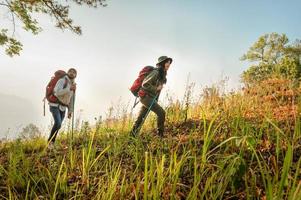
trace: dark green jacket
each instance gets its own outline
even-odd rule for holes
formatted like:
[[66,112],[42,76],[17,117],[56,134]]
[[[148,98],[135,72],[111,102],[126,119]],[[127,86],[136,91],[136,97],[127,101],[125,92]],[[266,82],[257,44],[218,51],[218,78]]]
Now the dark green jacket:
[[157,91],[157,87],[163,82],[159,81],[159,72],[157,68],[151,72],[151,73],[147,75],[143,81],[142,86],[142,90],[144,90],[149,96],[154,97],[159,93],[161,92],[159,91]]

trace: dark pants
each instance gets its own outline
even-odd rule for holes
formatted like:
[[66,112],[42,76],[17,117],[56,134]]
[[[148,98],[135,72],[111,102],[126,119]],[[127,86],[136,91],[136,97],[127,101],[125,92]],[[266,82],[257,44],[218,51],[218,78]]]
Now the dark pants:
[[48,142],[55,142],[56,137],[60,128],[61,128],[62,123],[65,116],[65,111],[61,111],[58,107],[50,106],[50,111],[52,114],[54,120],[54,124],[51,131],[50,135],[48,139]]
[[146,96],[142,98],[141,97],[140,101],[142,104],[138,117],[135,122],[133,127],[132,132],[131,130],[132,135],[136,135],[139,130],[140,127],[144,121],[150,106],[151,106],[150,110],[154,112],[157,116],[157,124],[159,135],[163,136],[164,130],[165,116],[165,112],[163,108],[157,103],[157,100],[155,100],[153,104],[151,103],[153,102],[154,98],[152,97]]

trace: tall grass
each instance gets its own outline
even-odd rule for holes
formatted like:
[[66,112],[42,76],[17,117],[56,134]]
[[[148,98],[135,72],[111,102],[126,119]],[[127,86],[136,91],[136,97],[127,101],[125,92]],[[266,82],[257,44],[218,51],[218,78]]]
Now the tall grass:
[[[197,101],[191,100],[193,91],[187,91],[183,102],[169,98],[167,106],[167,116],[166,133],[164,138],[160,138],[153,133],[155,118],[152,114],[146,122],[140,135],[136,138],[129,137],[129,133],[133,120],[133,115],[125,115],[127,108],[111,108],[106,121],[98,120],[95,126],[84,123],[82,127],[75,130],[74,141],[67,132],[60,134],[55,149],[51,151],[47,149],[46,141],[41,138],[0,142],[0,199],[7,199],[301,199],[301,184],[299,180],[301,175],[301,144],[301,124],[297,115],[295,119],[288,118],[284,121],[277,118],[274,107],[265,107],[264,116],[258,109],[258,113],[250,113],[252,107],[260,108],[260,99],[254,99],[240,92],[225,95],[221,88],[207,88]],[[192,90],[194,86],[190,84],[187,89]]]

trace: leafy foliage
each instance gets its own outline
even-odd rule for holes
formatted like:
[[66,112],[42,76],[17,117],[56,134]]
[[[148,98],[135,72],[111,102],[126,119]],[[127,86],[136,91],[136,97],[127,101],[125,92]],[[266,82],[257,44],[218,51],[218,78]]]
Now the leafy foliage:
[[27,125],[27,126],[23,128],[21,133],[20,134],[20,138],[23,139],[32,139],[36,138],[41,137],[42,134],[39,128],[35,125],[31,123]]
[[0,32],[0,44],[1,46],[5,46],[6,50],[6,52],[9,56],[18,55],[19,55],[19,53],[22,49],[22,44],[18,41],[15,39],[11,37],[7,36],[7,29],[2,29]]
[[8,10],[11,15],[11,22],[13,28],[9,34],[8,29],[0,29],[0,46],[4,46],[6,53],[10,56],[18,55],[22,49],[22,44],[15,37],[15,33],[16,23],[20,22],[24,30],[32,33],[33,34],[38,34],[42,30],[37,20],[33,16],[37,13],[48,15],[50,17],[55,19],[56,27],[63,30],[68,29],[75,33],[80,35],[82,32],[81,27],[77,25],[74,25],[73,20],[69,17],[69,13],[70,5],[73,3],[80,6],[82,5],[86,5],[90,7],[106,6],[106,0],[67,0],[63,2],[62,1],[48,0],[0,0],[0,8]]
[[289,44],[289,40],[285,34],[280,35],[276,33],[272,33],[270,34],[266,34],[260,37],[250,48],[247,53],[242,56],[241,60],[245,60],[251,62],[256,62],[249,69],[243,72],[242,77],[243,82],[247,85],[255,84],[268,78],[277,77],[281,77],[294,80],[300,78],[301,74],[301,66],[300,62],[301,52],[301,44],[300,40],[296,40],[293,44]]

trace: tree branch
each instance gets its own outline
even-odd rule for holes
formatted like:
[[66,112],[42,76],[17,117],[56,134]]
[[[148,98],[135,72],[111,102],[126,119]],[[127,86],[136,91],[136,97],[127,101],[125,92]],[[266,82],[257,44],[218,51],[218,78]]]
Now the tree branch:
[[10,2],[9,4],[8,0],[5,0],[8,6],[7,6],[9,9],[11,13],[13,26],[13,30],[12,37],[14,37],[16,28],[15,19],[14,15],[15,15],[10,6],[9,7]]
[[54,7],[53,3],[51,1],[43,0],[43,1],[47,7],[51,10],[54,16],[57,20],[58,22],[63,21],[73,32],[78,33],[78,31],[69,23],[71,22],[66,21],[66,20]]
[[9,7],[9,5],[8,4],[0,3],[0,6],[4,6]]

